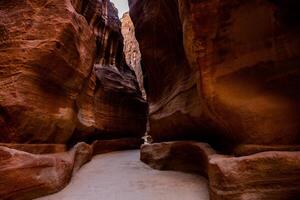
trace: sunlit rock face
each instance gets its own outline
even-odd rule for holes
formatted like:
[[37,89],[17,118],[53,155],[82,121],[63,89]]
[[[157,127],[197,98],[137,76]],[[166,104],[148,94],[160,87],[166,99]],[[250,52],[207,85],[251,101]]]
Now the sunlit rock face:
[[169,0],[165,1],[149,0],[130,0],[130,14],[135,25],[137,38],[140,44],[143,65],[148,87],[147,93],[150,104],[150,122],[151,132],[156,139],[163,139],[168,136],[172,138],[180,138],[182,134],[187,138],[193,133],[219,147],[232,147],[238,144],[296,144],[300,142],[299,96],[300,74],[300,50],[299,23],[296,19],[299,15],[299,2],[292,0],[283,2],[275,1],[239,1],[235,0],[219,1]]
[[137,77],[138,82],[143,95],[143,98],[146,99],[146,93],[144,87],[144,80],[142,68],[141,63],[141,55],[138,42],[136,39],[135,34],[135,28],[133,23],[130,17],[128,12],[123,15],[123,16],[121,20],[122,26],[122,27],[121,31],[124,38],[124,52],[126,59],[126,63],[134,70]]
[[[117,11],[108,0],[99,1],[93,0],[59,0],[49,1],[19,0],[15,1],[5,0],[0,2],[0,142],[13,143],[67,143],[71,137],[79,139],[104,134],[113,137],[114,133],[124,132],[128,135],[138,135],[144,133],[146,117],[146,104],[142,97],[133,71],[126,65],[123,53],[123,45],[120,30],[120,22],[117,16]],[[136,105],[137,109],[132,108]]]

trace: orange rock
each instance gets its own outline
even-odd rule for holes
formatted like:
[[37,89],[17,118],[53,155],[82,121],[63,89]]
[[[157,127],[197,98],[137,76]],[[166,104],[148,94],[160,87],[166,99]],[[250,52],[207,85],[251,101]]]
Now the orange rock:
[[92,155],[92,149],[88,144],[80,143],[71,150],[69,152],[53,154],[37,155],[15,150],[5,147],[0,147],[0,193],[1,199],[27,200],[32,199],[56,192],[64,188],[68,184],[73,172],[76,172],[80,167],[91,159]]
[[[110,138],[118,137],[122,134],[131,137],[138,137],[145,132],[147,109],[147,104],[142,98],[134,72],[126,65],[123,53],[123,42],[121,34],[121,23],[117,16],[117,11],[108,0],[101,1],[93,0],[73,0],[35,1],[31,0],[11,1],[0,1],[0,133],[0,142],[9,143],[49,143],[64,144],[72,138],[75,142],[95,136]],[[103,69],[99,75],[95,73],[97,66]],[[105,69],[114,73],[104,73]]]

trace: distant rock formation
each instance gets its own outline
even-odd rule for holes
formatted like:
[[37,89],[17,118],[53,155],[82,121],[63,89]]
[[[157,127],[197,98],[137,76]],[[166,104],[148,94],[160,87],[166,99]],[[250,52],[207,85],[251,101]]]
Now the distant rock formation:
[[134,70],[137,77],[138,82],[143,95],[144,99],[146,99],[146,93],[144,87],[144,78],[141,63],[141,55],[138,42],[136,39],[135,34],[135,28],[131,19],[128,12],[123,15],[123,16],[121,20],[122,26],[122,27],[121,31],[124,38],[124,52],[126,59],[127,64]]

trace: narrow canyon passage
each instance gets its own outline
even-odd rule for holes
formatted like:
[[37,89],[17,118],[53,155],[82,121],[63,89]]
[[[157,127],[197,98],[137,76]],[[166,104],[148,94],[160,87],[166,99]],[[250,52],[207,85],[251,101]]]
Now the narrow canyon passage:
[[186,199],[191,200],[208,200],[209,197],[206,179],[198,175],[169,171],[160,171],[154,170],[143,163],[139,159],[139,150],[131,150],[133,151],[114,152],[95,156],[91,162],[82,167],[79,171],[73,178],[68,186],[60,192],[53,195],[39,198],[39,200],[104,200],[122,200],[126,199],[131,200],[182,200]]

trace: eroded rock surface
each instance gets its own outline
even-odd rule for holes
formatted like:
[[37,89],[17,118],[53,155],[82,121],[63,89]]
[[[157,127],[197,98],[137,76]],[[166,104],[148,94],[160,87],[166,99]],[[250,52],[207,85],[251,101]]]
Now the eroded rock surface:
[[123,16],[121,20],[122,26],[121,31],[124,38],[124,51],[127,64],[134,70],[137,77],[138,82],[143,95],[143,98],[146,99],[146,93],[144,87],[144,78],[141,63],[141,55],[138,42],[136,39],[135,34],[135,28],[133,23],[128,12],[123,15]]
[[219,154],[211,148],[208,144],[191,141],[180,141],[176,142],[155,143],[150,145],[143,145],[141,148],[141,160],[156,169],[163,170],[174,170],[194,172],[199,173],[207,177],[209,182],[210,198],[212,200],[289,200],[297,199],[300,194],[300,187],[299,182],[300,176],[299,171],[300,151],[271,151],[239,157],[227,156]]
[[0,142],[8,142],[23,143],[27,142],[36,143],[40,142],[57,143],[64,143],[70,138],[76,126],[76,121],[75,100],[80,92],[85,79],[90,73],[96,46],[95,39],[92,30],[83,16],[76,12],[70,0],[56,1],[29,1],[25,0],[15,1],[0,1],[0,25],[1,29],[0,52],[0,126],[1,133],[0,138]]
[[256,200],[291,200],[299,198],[300,192],[300,186],[299,182],[300,178],[299,168],[300,156],[300,152],[290,152],[270,151],[237,158],[233,157],[221,157],[211,158],[209,164],[209,177],[211,196],[211,200],[241,200],[245,199]]
[[182,138],[186,139],[193,136],[198,136],[201,124],[202,111],[201,103],[197,90],[197,70],[191,68],[185,55],[182,33],[182,27],[178,11],[177,1],[173,0],[160,1],[158,0],[144,0],[142,1],[137,0],[133,1],[129,1],[130,7],[130,14],[135,26],[136,36],[139,43],[142,56],[142,66],[144,73],[145,87],[150,108],[150,133],[155,141],[162,140],[166,140]]
[[117,15],[117,11],[108,0],[101,1],[93,0],[45,0],[39,1],[27,0],[11,1],[5,0],[0,2],[0,133],[0,142],[9,143],[67,143],[71,137],[73,142],[92,137],[118,137],[122,134],[128,136],[139,136],[145,131],[146,115],[147,108],[146,103],[142,98],[134,72],[126,65],[123,53],[123,40],[121,34],[121,25]]
[[123,138],[125,139],[103,140],[95,140],[92,145],[84,143],[78,143],[71,149],[67,151],[66,146],[59,144],[0,144],[0,200],[31,200],[35,198],[45,196],[60,191],[68,184],[72,177],[81,167],[92,159],[92,156],[112,152],[139,148],[142,140],[134,138]]
[[299,133],[300,128],[299,111],[299,94],[300,76],[299,72],[300,58],[300,50],[299,23],[296,19],[300,10],[299,1],[289,0],[284,2],[255,0],[251,1],[238,1],[234,0],[224,1],[200,1],[184,0],[180,1],[170,0],[163,1],[153,0],[130,0],[130,14],[135,25],[137,38],[139,42],[142,55],[142,63],[148,86],[147,94],[150,102],[150,131],[156,141],[171,138],[180,139],[183,134],[185,139],[197,134],[200,139],[208,141],[215,146],[221,148],[228,146],[229,150],[237,144],[253,144],[268,145],[272,144],[287,145],[299,144],[300,140]]
[[[109,0],[40,0],[19,0],[15,1],[3,0],[0,4],[0,177],[0,199],[31,199],[61,190],[69,181],[73,172],[79,169],[81,165],[89,161],[94,153],[100,153],[118,150],[137,148],[140,136],[145,132],[147,115],[147,103],[143,98],[134,72],[126,63],[123,51],[123,38],[121,34],[121,23],[117,16],[117,10]],[[131,139],[97,142],[90,145],[81,142],[66,153],[67,147],[84,140],[91,143],[97,139],[118,139],[127,137]]]
[[68,152],[53,154],[40,155],[27,153],[5,147],[0,147],[0,173],[1,177],[0,182],[0,195],[1,199],[6,200],[14,199],[15,200],[27,200],[32,199],[59,191],[68,184],[73,172],[76,172],[80,167],[91,159],[92,155],[92,149],[89,145],[82,143],[78,143],[73,149]]

